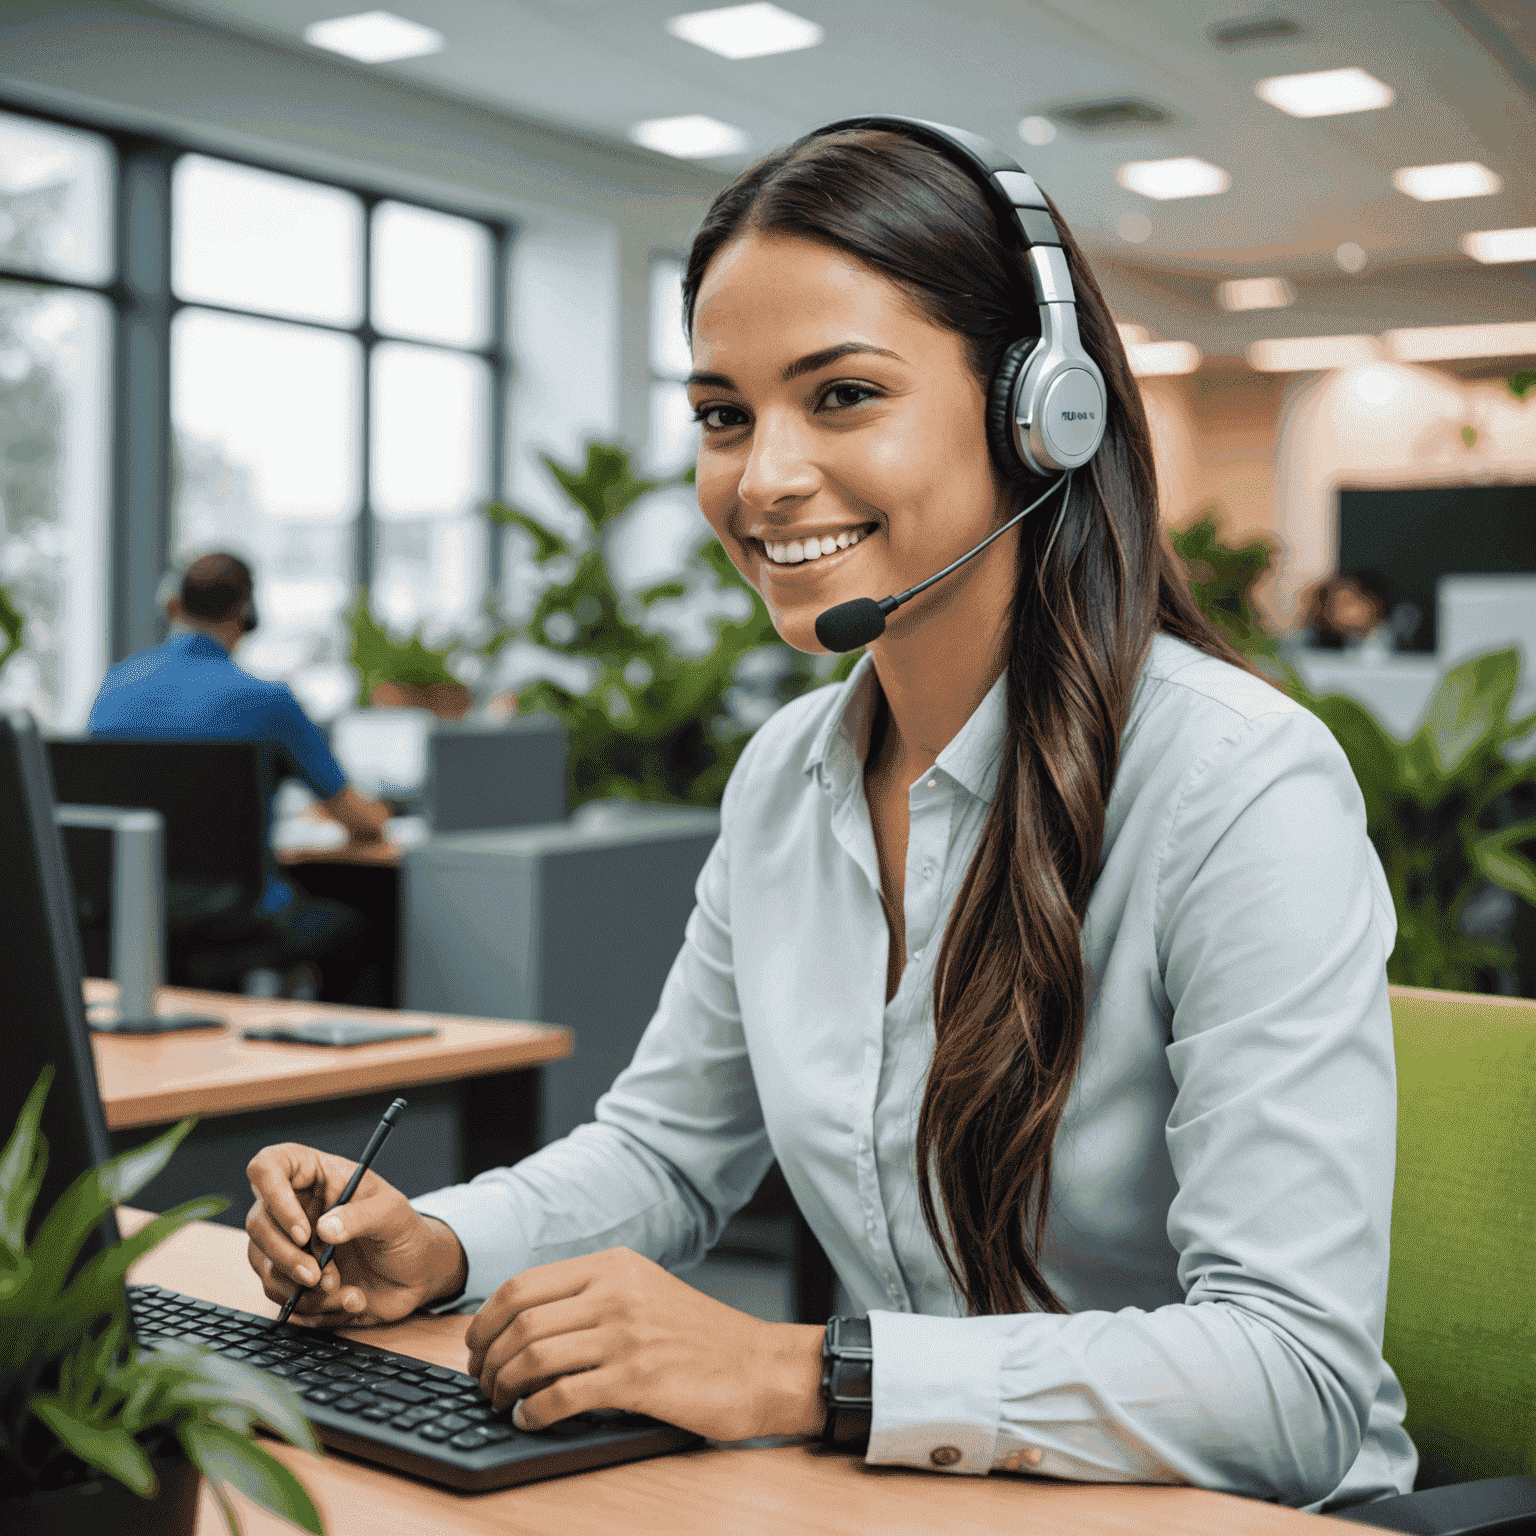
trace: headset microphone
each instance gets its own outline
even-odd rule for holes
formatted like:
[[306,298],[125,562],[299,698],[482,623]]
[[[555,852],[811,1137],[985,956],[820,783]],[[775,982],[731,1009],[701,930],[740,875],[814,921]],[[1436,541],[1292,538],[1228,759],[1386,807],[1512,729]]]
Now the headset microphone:
[[926,590],[970,560],[1035,509],[1060,487],[1064,486],[1061,512],[1065,510],[1072,476],[1069,470],[1053,482],[1037,499],[951,564],[905,592],[881,599],[857,598],[837,605],[822,612],[815,621],[815,633],[821,644],[833,653],[844,653],[867,645],[885,632],[887,616],[907,601]]

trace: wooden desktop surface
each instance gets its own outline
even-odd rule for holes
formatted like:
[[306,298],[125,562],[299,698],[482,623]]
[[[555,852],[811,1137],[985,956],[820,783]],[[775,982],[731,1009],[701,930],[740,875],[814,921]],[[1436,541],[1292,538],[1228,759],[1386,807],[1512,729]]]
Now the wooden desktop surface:
[[287,867],[310,863],[330,863],[353,864],[392,868],[398,867],[402,857],[401,849],[386,840],[378,843],[365,845],[349,843],[330,847],[291,847],[274,850],[274,858],[278,864]]
[[[987,1536],[1013,1531],[1036,1536],[1302,1536],[1315,1517],[1257,1502],[1187,1488],[1070,1484],[1000,1473],[982,1479],[868,1466],[853,1457],[795,1443],[753,1448],[710,1448],[482,1494],[458,1494],[331,1453],[320,1461],[287,1447],[273,1447],[304,1481],[324,1515],[328,1536],[450,1536],[614,1536],[618,1533],[663,1533],[667,1536],[725,1536],[735,1532],[806,1533],[824,1536]],[[139,1262],[130,1277],[265,1315],[274,1315],[246,1261],[244,1233],[199,1223],[184,1229]],[[416,1317],[392,1326],[353,1334],[394,1351],[463,1369],[465,1317]],[[293,1528],[237,1499],[246,1536],[293,1536]],[[222,1517],[205,1487],[196,1536],[223,1536]],[[123,1228],[134,1231],[147,1217],[124,1210]]]
[[[115,1130],[164,1124],[188,1115],[217,1116],[537,1067],[571,1054],[572,1034],[566,1027],[347,1007],[163,988],[158,995],[159,1011],[210,1014],[228,1020],[226,1028],[153,1035],[91,1035],[108,1128]],[[425,1024],[437,1030],[435,1035],[357,1046],[335,1048],[244,1040],[241,1028],[330,1017],[364,1017],[385,1024]],[[111,982],[90,980],[85,985],[87,1004],[113,1001],[117,990]]]

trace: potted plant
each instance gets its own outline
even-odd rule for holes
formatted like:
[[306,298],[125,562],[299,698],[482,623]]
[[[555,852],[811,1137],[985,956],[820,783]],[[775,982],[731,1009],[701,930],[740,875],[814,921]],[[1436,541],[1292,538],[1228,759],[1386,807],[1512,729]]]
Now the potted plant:
[[145,1146],[118,1155],[73,1181],[27,1240],[28,1225],[47,1165],[47,1148],[38,1128],[54,1069],[46,1067],[33,1087],[0,1158],[0,1527],[10,1536],[73,1536],[89,1527],[106,1536],[190,1536],[196,1522],[199,1478],[208,1478],[232,1533],[239,1534],[229,1489],[318,1536],[323,1530],[317,1509],[295,1474],[250,1437],[258,1424],[299,1447],[317,1449],[296,1397],[285,1384],[250,1367],[187,1347],[140,1350],[129,1332],[124,1277],[130,1265],[180,1226],[216,1214],[228,1203],[216,1197],[189,1202],[152,1220],[134,1236],[80,1262],[80,1252],[101,1221],[158,1173],[195,1123],[188,1119]]
[[422,707],[442,719],[456,720],[468,713],[474,702],[473,692],[448,668],[449,651],[428,646],[419,627],[403,640],[396,639],[374,618],[366,589],[345,616],[351,638],[349,660],[359,677],[359,703],[383,707]]

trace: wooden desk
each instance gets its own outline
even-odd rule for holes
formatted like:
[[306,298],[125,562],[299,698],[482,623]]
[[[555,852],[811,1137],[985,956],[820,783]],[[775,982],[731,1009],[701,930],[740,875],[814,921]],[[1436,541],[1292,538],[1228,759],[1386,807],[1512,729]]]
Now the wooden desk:
[[[269,1109],[385,1089],[401,1089],[535,1067],[570,1055],[572,1034],[566,1027],[363,1009],[162,988],[158,1000],[162,1011],[214,1014],[230,1021],[224,1030],[135,1036],[92,1034],[97,1073],[110,1130],[165,1124],[186,1115],[222,1116],[253,1109]],[[331,1016],[372,1017],[383,1023],[421,1023],[437,1029],[437,1035],[340,1049],[243,1040],[241,1028]],[[85,985],[87,1003],[111,1003],[117,995],[114,983],[88,979]]]
[[387,841],[369,845],[343,844],[332,847],[294,847],[274,850],[275,861],[281,866],[290,867],[313,863],[349,864],[396,868],[401,862],[401,850]]
[[[637,1532],[684,1536],[721,1536],[736,1532],[811,1533],[821,1536],[991,1536],[1008,1531],[1033,1536],[1304,1536],[1315,1516],[1194,1489],[1067,1484],[1006,1474],[967,1480],[905,1469],[870,1468],[855,1458],[793,1443],[764,1448],[711,1448],[479,1495],[463,1495],[387,1472],[333,1452],[319,1461],[286,1447],[274,1448],[304,1480],[324,1515],[328,1536],[373,1536],[408,1531],[413,1536],[624,1536]],[[131,1277],[266,1315],[274,1314],[245,1260],[245,1235],[223,1228],[194,1224],[137,1264]],[[418,1318],[354,1335],[404,1353],[462,1370],[464,1318]],[[293,1529],[238,1500],[247,1536],[292,1536]],[[223,1521],[205,1488],[197,1536],[223,1536]],[[124,1227],[135,1230],[144,1217],[124,1211]]]

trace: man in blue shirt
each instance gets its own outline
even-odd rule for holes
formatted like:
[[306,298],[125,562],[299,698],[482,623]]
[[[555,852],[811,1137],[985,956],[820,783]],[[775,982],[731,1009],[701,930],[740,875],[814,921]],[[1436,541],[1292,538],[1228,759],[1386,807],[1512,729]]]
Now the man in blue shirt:
[[[244,562],[226,553],[200,556],[186,571],[178,594],[166,604],[173,631],[163,644],[118,663],[108,671],[89,718],[93,738],[256,741],[263,746],[269,787],[266,814],[269,837],[272,817],[271,790],[279,777],[292,771],[315,793],[325,814],[345,826],[355,843],[378,843],[389,808],[356,792],[319,731],[285,684],[259,679],[237,667],[232,652],[256,624],[251,572]],[[351,996],[366,958],[366,925],[360,914],[339,903],[312,899],[294,887],[270,860],[265,887],[254,912],[214,915],[190,932],[172,933],[172,978],[204,985],[239,985],[240,976],[218,976],[209,970],[274,969],[287,974],[311,966],[320,972],[320,994],[328,999],[364,1001]],[[184,954],[189,945],[202,952],[202,963]]]

